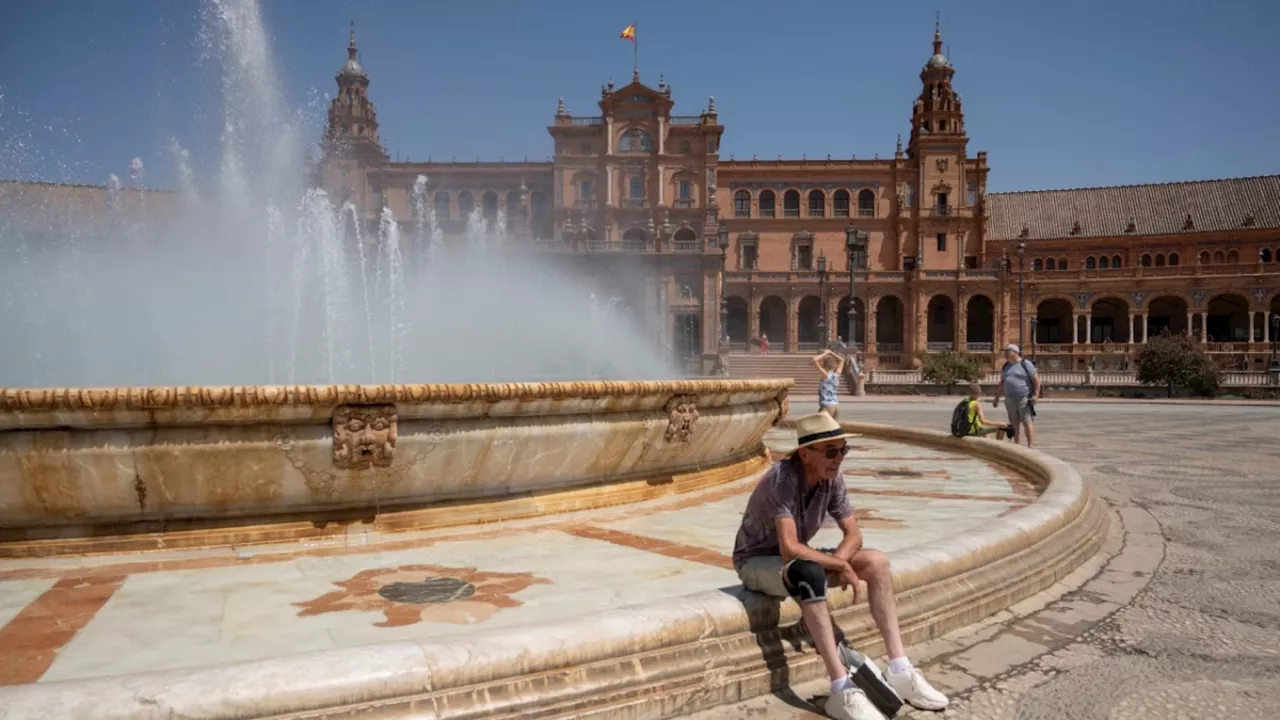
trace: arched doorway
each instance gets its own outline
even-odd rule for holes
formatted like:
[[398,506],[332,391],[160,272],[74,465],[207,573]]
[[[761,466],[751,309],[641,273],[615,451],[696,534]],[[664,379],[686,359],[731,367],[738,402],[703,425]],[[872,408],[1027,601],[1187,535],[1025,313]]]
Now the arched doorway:
[[496,217],[498,209],[498,197],[496,192],[492,191],[486,191],[482,197],[482,211],[486,220],[492,221]]
[[1092,305],[1090,314],[1091,320],[1091,331],[1090,342],[1094,344],[1119,343],[1128,343],[1130,338],[1128,306],[1125,301],[1114,298],[1105,298],[1095,301]]
[[507,193],[506,206],[506,211],[508,222],[511,222],[521,214],[521,195],[520,191],[510,191]]
[[798,341],[801,345],[800,350],[804,352],[816,351],[821,343],[819,320],[821,316],[821,305],[818,296],[806,296],[801,301],[798,308],[797,329]]
[[780,297],[772,295],[761,300],[759,321],[761,334],[769,339],[771,350],[775,352],[783,351],[786,343],[788,326],[787,317],[787,309],[785,301]]
[[1033,330],[1032,343],[1055,345],[1072,343],[1073,339],[1071,323],[1073,316],[1072,306],[1068,301],[1061,299],[1050,299],[1038,303],[1036,310],[1036,321]]
[[879,299],[875,310],[876,316],[876,328],[875,339],[877,350],[881,355],[901,353],[904,348],[904,340],[905,332],[903,304],[896,296],[886,296]]
[[946,295],[935,295],[928,303],[927,310],[926,331],[928,350],[935,351],[950,350],[954,349],[955,325],[954,319],[955,311],[954,302]]
[[1249,319],[1248,302],[1244,297],[1232,294],[1223,294],[1215,297],[1208,302],[1205,330],[1207,342],[1246,342],[1248,338]]
[[975,295],[968,300],[966,308],[966,350],[972,352],[990,352],[994,350],[995,334],[995,310],[993,301],[984,295]]
[[696,313],[679,313],[674,316],[674,327],[673,350],[676,360],[686,364],[690,359],[702,355],[701,317]]
[[1174,296],[1160,296],[1150,301],[1147,305],[1147,325],[1145,337],[1149,339],[1167,332],[1174,335],[1187,333],[1187,323],[1188,305],[1182,298]]
[[744,350],[748,341],[748,305],[747,300],[739,296],[729,295],[727,299],[727,332],[731,344],[735,350]]
[[647,236],[645,230],[638,228],[632,228],[625,231],[622,237],[623,248],[627,250],[641,251],[645,250]]
[[679,251],[695,252],[698,250],[697,243],[697,235],[691,228],[683,227],[676,231],[672,237],[673,249]]
[[458,200],[459,216],[464,219],[468,219],[474,210],[474,202],[472,194],[468,191],[463,191],[459,196]]
[[[849,296],[843,296],[838,303],[836,322],[836,336],[847,344],[851,342],[849,338]],[[868,318],[862,298],[856,298],[854,304],[856,314],[855,333],[852,343],[860,347],[865,344],[866,330]]]

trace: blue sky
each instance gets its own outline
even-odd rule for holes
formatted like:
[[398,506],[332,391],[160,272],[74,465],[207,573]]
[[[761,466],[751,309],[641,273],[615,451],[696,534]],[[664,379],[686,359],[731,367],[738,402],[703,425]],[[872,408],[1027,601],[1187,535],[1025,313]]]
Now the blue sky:
[[[561,95],[573,114],[596,114],[600,84],[631,77],[631,46],[617,35],[628,22],[638,22],[641,79],[655,85],[661,72],[674,87],[677,114],[696,114],[714,94],[725,130],[722,158],[891,155],[897,133],[905,135],[938,8],[964,103],[971,151],[988,150],[994,191],[1156,182],[1280,172],[1280,95],[1273,69],[1280,65],[1280,3],[1261,0],[1016,2],[863,3],[850,0],[726,0],[619,2],[592,0],[445,2],[438,0],[266,0],[264,12],[290,106],[333,91],[333,75],[345,58],[347,25],[353,19],[385,140],[393,155],[415,159],[543,159],[551,152],[547,126]],[[168,187],[177,181],[163,148],[175,136],[206,164],[215,153],[219,102],[215,69],[200,57],[201,12],[197,0],[42,0],[38,3],[0,2],[0,134],[0,175],[100,184],[110,171],[125,178],[134,155],[147,163],[147,185]]]

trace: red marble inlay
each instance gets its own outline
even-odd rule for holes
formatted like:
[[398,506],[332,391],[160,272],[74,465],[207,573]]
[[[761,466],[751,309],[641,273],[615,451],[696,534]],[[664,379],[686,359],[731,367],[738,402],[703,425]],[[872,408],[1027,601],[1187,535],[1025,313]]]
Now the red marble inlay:
[[82,629],[87,625],[124,582],[126,575],[81,575],[64,577],[23,609],[0,630],[0,685],[12,685],[36,682],[51,667],[59,652]]

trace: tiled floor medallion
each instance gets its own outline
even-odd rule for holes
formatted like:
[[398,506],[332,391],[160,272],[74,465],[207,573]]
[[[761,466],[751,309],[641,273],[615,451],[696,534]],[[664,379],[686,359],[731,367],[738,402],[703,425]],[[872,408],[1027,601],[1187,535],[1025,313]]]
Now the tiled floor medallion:
[[340,588],[312,600],[297,603],[300,617],[340,611],[381,611],[386,619],[373,624],[379,627],[399,627],[422,622],[448,623],[468,625],[486,621],[501,609],[521,606],[521,601],[511,596],[532,585],[552,582],[529,573],[508,573],[479,571],[473,568],[454,568],[430,565],[407,565],[396,568],[373,569],[360,572],[347,580],[333,583]]

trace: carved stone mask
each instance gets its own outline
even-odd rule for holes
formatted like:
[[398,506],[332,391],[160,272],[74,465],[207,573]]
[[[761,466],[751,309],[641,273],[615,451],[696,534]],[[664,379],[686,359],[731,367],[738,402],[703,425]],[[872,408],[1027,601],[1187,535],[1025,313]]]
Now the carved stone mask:
[[392,464],[397,437],[397,416],[395,404],[380,405],[343,405],[335,410],[333,418],[333,463],[338,468],[351,469],[375,467],[387,467]]

